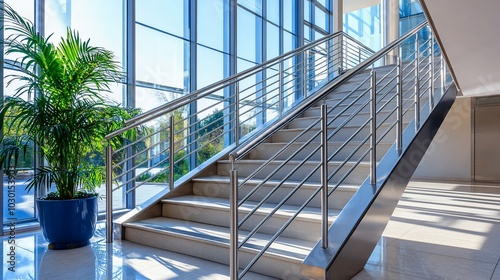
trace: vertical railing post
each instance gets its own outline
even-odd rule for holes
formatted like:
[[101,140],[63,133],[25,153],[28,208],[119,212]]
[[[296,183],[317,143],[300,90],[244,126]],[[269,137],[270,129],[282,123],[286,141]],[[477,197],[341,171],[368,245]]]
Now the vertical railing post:
[[322,167],[321,172],[321,205],[322,219],[321,223],[322,235],[322,246],[324,249],[328,248],[328,132],[327,105],[322,103],[321,108],[321,125],[322,129],[321,138],[321,163]]
[[303,92],[302,97],[304,100],[307,96],[308,88],[308,73],[307,75],[309,61],[308,60],[307,51],[304,50],[303,53]]
[[397,135],[396,144],[398,152],[401,152],[402,148],[402,144],[403,122],[403,80],[402,61],[401,57],[397,57],[397,73],[398,77],[397,94],[397,132],[396,130]]
[[362,59],[362,53],[361,46],[358,46],[358,63],[361,63]]
[[446,69],[444,58],[442,51],[441,50],[440,57],[440,64],[441,70],[440,68],[441,84],[441,96],[443,96],[446,88],[445,82],[446,80]]
[[370,146],[371,153],[370,154],[370,178],[371,184],[376,184],[376,71],[372,69],[371,74],[371,81],[370,100],[371,98],[370,105],[370,116],[371,120],[370,125],[370,133],[371,137]]
[[234,112],[235,114],[234,119],[235,123],[234,127],[235,131],[234,130],[235,140],[234,138],[236,146],[240,145],[239,144],[240,136],[240,122],[239,103],[239,82],[235,82],[234,86],[235,88],[234,98],[235,102]]
[[112,181],[112,169],[113,171],[112,162],[112,153],[113,155],[112,146],[109,140],[106,149],[106,243],[113,243],[113,221],[112,217],[113,212],[112,205],[113,200],[112,195],[113,190]]
[[415,130],[419,129],[420,125],[420,74],[419,76],[420,70],[419,68],[420,64],[419,62],[420,58],[420,50],[418,40],[418,33],[416,34],[415,47],[415,91],[415,102],[414,100],[415,106],[414,112],[415,114]]
[[175,144],[174,131],[175,127],[174,118],[174,114],[172,113],[169,120],[170,121],[169,142],[169,186],[170,190],[172,190],[174,186],[174,180],[175,180],[174,176],[175,156],[174,158],[175,148]]
[[230,279],[235,280],[239,278],[238,271],[238,172],[234,168],[234,164],[235,158],[231,153],[230,160],[233,165],[232,169],[230,172],[230,210],[231,214],[230,221]]
[[328,80],[334,79],[333,78],[333,67],[332,58],[333,56],[331,51],[333,39],[329,40],[326,41],[327,62],[327,68]]
[[279,64],[278,77],[278,106],[279,114],[280,116],[283,112],[284,107],[283,100],[283,61],[280,60]]
[[431,30],[430,41],[430,55],[429,59],[430,63],[430,70],[429,89],[429,103],[430,109],[434,108],[434,65],[434,37]]
[[340,65],[338,71],[339,76],[341,74],[342,74],[344,66],[344,49],[343,36],[341,33],[340,37],[339,44]]

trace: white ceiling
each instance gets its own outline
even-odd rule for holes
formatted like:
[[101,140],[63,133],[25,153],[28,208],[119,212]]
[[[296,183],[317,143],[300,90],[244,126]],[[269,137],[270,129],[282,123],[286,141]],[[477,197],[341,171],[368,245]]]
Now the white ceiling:
[[422,5],[426,7],[428,14],[441,41],[445,52],[449,59],[459,86],[464,96],[470,96],[500,94],[500,0],[481,0],[477,1],[465,0],[421,0]]

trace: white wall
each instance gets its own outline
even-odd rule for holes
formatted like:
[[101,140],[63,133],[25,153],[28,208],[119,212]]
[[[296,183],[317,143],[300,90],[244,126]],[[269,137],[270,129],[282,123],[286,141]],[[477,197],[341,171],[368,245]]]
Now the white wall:
[[426,180],[467,181],[471,180],[471,98],[457,98],[455,102],[433,140],[419,166],[415,172],[412,179],[415,180],[422,179]]
[[442,46],[448,57],[451,67],[454,71],[457,84],[464,96],[481,96],[498,94],[500,90],[500,72],[499,68],[500,60],[498,53],[500,45],[500,36],[498,36],[498,28],[500,24],[500,0],[482,0],[478,1],[468,0],[421,0],[422,6],[426,7],[435,29],[440,38]]

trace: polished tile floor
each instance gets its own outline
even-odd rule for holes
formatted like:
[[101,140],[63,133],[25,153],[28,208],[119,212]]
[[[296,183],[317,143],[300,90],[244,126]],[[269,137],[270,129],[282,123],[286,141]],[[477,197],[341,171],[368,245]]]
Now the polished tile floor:
[[[494,188],[456,184],[442,184],[418,182],[412,182],[404,194],[380,241],[365,267],[354,279],[500,279],[500,195],[499,188]],[[176,279],[228,279],[228,267],[223,265],[124,241],[117,241],[111,245],[104,243],[104,225],[100,224],[91,246],[67,251],[50,251],[46,249],[47,244],[39,232],[28,233],[17,235],[15,239],[15,271],[11,271],[13,263],[9,264],[11,250],[8,237],[4,237],[0,259],[3,265],[3,279]],[[246,279],[267,279],[260,275],[252,274]]]

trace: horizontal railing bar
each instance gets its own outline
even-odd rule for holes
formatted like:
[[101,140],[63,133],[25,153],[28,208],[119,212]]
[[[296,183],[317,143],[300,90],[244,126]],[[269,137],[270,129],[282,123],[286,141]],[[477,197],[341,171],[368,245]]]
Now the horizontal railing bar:
[[309,198],[297,211],[293,216],[289,218],[289,219],[271,238],[268,242],[261,250],[252,260],[247,266],[239,275],[238,277],[241,278],[246,274],[249,270],[271,245],[295,219],[305,208],[310,201],[318,194],[321,189],[320,187],[319,189],[312,194]]
[[[342,176],[338,183],[341,184],[342,184],[347,177],[352,174],[352,173],[359,165],[363,160],[369,153],[371,149],[368,149],[352,167]],[[330,196],[333,192],[335,189],[328,193],[328,196]],[[331,179],[329,176],[329,180],[331,180],[332,177],[333,179],[333,176],[331,176]]]
[[[187,101],[192,101],[193,97],[202,98],[206,91],[214,92],[221,89],[221,85],[224,87],[236,80],[242,80],[265,69],[270,65],[274,65],[283,61],[291,58],[307,49],[311,49],[313,47],[340,36],[348,36],[348,35],[340,31],[333,34],[304,45],[305,46],[300,47],[275,58],[269,60],[262,64],[257,65],[213,84],[181,97],[164,105],[160,106],[141,115],[131,119],[126,122],[128,124],[134,124],[139,121],[159,113],[163,114],[164,111],[175,110],[175,106]],[[120,134],[112,133],[107,136],[107,140]],[[129,130],[135,126],[127,126],[124,131]],[[351,40],[356,41],[355,39],[349,36]]]
[[[291,118],[295,118],[298,113],[299,112],[311,106],[320,100],[326,92],[320,92],[320,93],[299,105],[294,110],[289,112],[289,114],[267,128],[261,133],[254,138],[250,139],[239,149],[231,153],[233,158],[237,159],[241,156],[246,154],[248,150],[252,148],[257,144],[267,138],[270,133],[274,131],[285,123],[289,122]],[[368,66],[379,60],[381,58],[388,52],[397,46],[401,42],[410,37],[427,24],[428,22],[424,21],[409,32],[392,42],[372,56],[371,58],[364,61],[354,68],[350,70],[350,74],[341,76],[332,82],[331,88],[334,88],[350,78],[355,74],[363,70]]]
[[[280,155],[295,141],[290,141],[290,143],[285,146],[277,153],[264,163],[258,168],[244,179],[240,185],[246,184],[247,182],[266,167]],[[304,149],[305,145],[304,146],[295,151],[288,159],[284,161],[272,172],[263,179],[262,182],[266,182],[272,178],[279,170],[289,162],[290,162],[292,158],[298,154]],[[251,190],[238,204],[239,207],[250,198],[255,192]],[[309,141],[313,142],[312,141],[316,136],[320,134],[319,130]],[[306,158],[309,159],[312,155]],[[258,185],[263,185],[262,183]]]
[[[243,239],[238,247],[240,248],[261,228],[264,223],[268,221],[275,212],[285,204],[292,195],[296,193],[296,191],[305,183],[304,179],[303,182],[296,187],[290,192],[275,206],[273,210],[264,217],[253,230],[250,231],[244,239]],[[250,213],[249,213],[238,223],[238,227],[241,227],[244,223],[250,217],[270,198],[281,186],[294,172],[294,170],[289,173],[288,178],[284,178],[276,187],[274,187],[272,191],[261,200],[259,204],[252,209]],[[305,177],[307,181],[319,168],[322,165],[320,164],[315,168]],[[319,150],[319,146],[315,151],[316,152]]]

